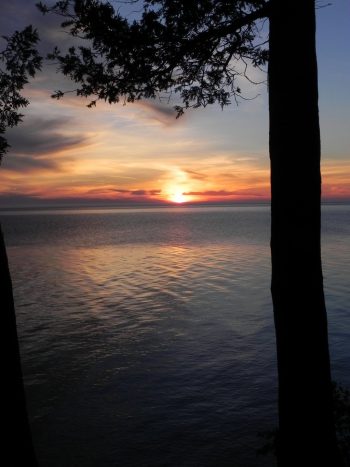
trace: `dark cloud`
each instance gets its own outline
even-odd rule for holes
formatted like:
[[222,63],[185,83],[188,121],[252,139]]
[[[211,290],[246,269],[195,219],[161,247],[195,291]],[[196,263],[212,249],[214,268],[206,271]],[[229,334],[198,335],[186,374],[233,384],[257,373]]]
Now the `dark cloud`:
[[135,191],[131,191],[130,194],[138,196],[144,196],[148,194],[149,193],[145,190],[133,190]]
[[176,113],[174,109],[175,102],[170,102],[169,104],[165,104],[157,100],[153,99],[143,100],[138,102],[139,107],[147,109],[147,118],[151,117],[152,118],[166,125],[171,125],[176,124],[180,121],[176,117]]
[[7,194],[0,194],[0,209],[4,210],[18,208],[39,208],[62,207],[78,207],[82,206],[91,207],[103,207],[107,206],[111,207],[134,206],[143,206],[166,205],[171,204],[163,200],[156,200],[145,197],[132,196],[127,198],[123,197],[106,199],[97,197],[73,197],[45,198],[31,194],[5,193]]
[[57,171],[61,169],[60,163],[52,158],[53,159],[45,158],[40,158],[30,157],[13,154],[10,154],[6,156],[2,165],[2,169],[9,170],[19,172],[27,172],[39,170],[53,170]]
[[158,189],[148,190],[124,190],[116,189],[112,191],[114,191],[118,193],[125,193],[134,196],[152,196],[159,195],[161,192],[162,191]]
[[213,190],[190,192],[186,192],[182,195],[203,196],[224,197],[229,196],[240,195],[253,196],[260,197],[264,197],[265,195],[260,192],[256,190],[244,189],[240,190],[230,191],[223,190],[219,190],[217,191]]
[[139,196],[150,196],[159,195],[161,192],[161,190],[130,190],[130,195]]
[[184,172],[191,176],[192,179],[200,180],[204,180],[208,178],[208,176],[192,170],[183,170],[183,172]]
[[57,157],[55,153],[69,149],[87,142],[86,137],[81,134],[71,135],[65,135],[62,128],[68,128],[71,130],[74,126],[74,120],[66,117],[46,119],[29,115],[20,126],[10,129],[6,135],[11,146],[9,151],[4,158],[2,165],[2,169],[20,172],[27,172],[41,169],[48,170],[61,170],[63,162],[69,160],[67,157]]
[[87,139],[82,135],[67,136],[58,130],[63,127],[71,129],[74,125],[74,120],[64,117],[50,119],[46,119],[30,116],[19,126],[9,130],[6,135],[11,146],[11,153],[25,155],[46,155],[78,145],[84,142]]
[[6,208],[10,209],[14,207],[25,207],[35,205],[39,203],[40,205],[40,199],[34,195],[30,194],[4,193],[6,194],[0,194],[0,209],[6,209]]
[[86,193],[89,194],[97,194],[104,195],[110,193],[110,194],[115,193],[121,194],[124,195],[140,197],[155,196],[161,194],[161,190],[159,189],[145,190],[132,190],[124,189],[104,188],[93,188],[95,189],[91,189]]
[[147,100],[146,102],[145,100],[145,105],[149,106],[153,110],[164,117],[171,118],[173,119],[176,115],[174,108],[169,105],[165,105],[165,104],[159,101],[153,100]]
[[183,195],[202,196],[230,196],[236,194],[236,192],[232,191],[221,190],[217,191],[212,190],[208,190],[206,191],[199,191],[187,192],[183,193]]
[[158,189],[156,190],[150,190],[147,192],[151,195],[157,195],[161,194],[162,190]]

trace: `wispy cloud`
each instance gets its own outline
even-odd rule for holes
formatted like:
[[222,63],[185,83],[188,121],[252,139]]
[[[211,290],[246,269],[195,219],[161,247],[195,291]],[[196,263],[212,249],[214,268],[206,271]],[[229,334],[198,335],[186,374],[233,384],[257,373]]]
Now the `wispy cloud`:
[[166,126],[174,125],[179,124],[179,120],[176,119],[176,113],[171,102],[167,103],[163,103],[154,99],[149,99],[148,100],[138,101],[135,105],[141,109],[146,111],[143,117],[149,120],[155,119],[154,120],[161,123]]
[[56,153],[87,142],[87,138],[82,134],[67,134],[69,130],[70,132],[74,131],[74,119],[65,116],[46,119],[32,116],[30,119],[26,119],[21,125],[8,131],[7,135],[12,153],[26,155],[38,155]]
[[208,179],[208,175],[206,174],[201,173],[196,171],[187,169],[183,169],[183,171],[189,175],[191,179],[196,180],[204,180]]
[[162,190],[160,189],[153,189],[149,190],[141,189],[135,190],[121,189],[111,188],[107,187],[105,188],[101,187],[103,188],[96,188],[85,191],[87,195],[92,195],[90,194],[99,195],[97,194],[104,195],[112,195],[116,193],[119,194],[123,195],[140,196],[140,197],[147,196],[157,196],[161,194]]
[[266,197],[266,193],[262,191],[247,189],[242,189],[238,190],[229,191],[225,190],[216,190],[196,191],[184,192],[183,195],[190,196],[213,197],[221,197],[240,196],[245,195],[243,196],[258,197]]
[[30,157],[14,154],[7,156],[3,164],[2,168],[8,171],[21,172],[46,171],[61,171],[62,169],[61,163],[53,159],[46,158]]

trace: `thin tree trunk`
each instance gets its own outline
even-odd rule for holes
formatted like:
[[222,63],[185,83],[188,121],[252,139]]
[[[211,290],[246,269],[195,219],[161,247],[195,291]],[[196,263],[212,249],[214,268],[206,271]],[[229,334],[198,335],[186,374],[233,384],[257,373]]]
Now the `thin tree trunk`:
[[37,467],[37,463],[33,447],[27,414],[19,350],[16,325],[16,321],[11,281],[5,245],[2,232],[0,227],[0,301],[2,321],[1,328],[2,356],[3,355],[1,380],[2,392],[2,433],[1,437],[2,441],[2,458],[5,465]]
[[272,0],[270,15],[270,46],[269,79],[271,182],[272,209],[271,245],[272,263],[272,294],[276,332],[279,386],[279,418],[278,463],[279,467],[314,466],[325,465],[331,467],[341,465],[338,453],[332,411],[332,397],[326,312],[324,299],[320,239],[320,207],[321,187],[320,164],[320,137],[318,107],[317,65],[315,41],[315,0]]

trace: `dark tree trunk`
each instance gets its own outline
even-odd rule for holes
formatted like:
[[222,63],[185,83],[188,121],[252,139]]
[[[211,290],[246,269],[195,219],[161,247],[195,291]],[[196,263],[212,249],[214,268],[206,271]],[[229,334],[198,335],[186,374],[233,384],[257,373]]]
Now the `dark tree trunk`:
[[0,227],[0,303],[2,320],[1,327],[1,331],[2,353],[3,357],[1,378],[2,394],[2,433],[1,437],[2,443],[2,458],[5,465],[37,467],[27,415],[26,405],[18,344],[15,313],[11,281],[6,251],[2,232]]
[[280,467],[313,466],[325,465],[331,467],[341,465],[338,455],[332,411],[332,397],[326,314],[321,263],[320,230],[320,205],[321,187],[320,164],[320,138],[318,108],[317,66],[315,42],[315,2],[311,0],[272,0],[270,22],[269,100],[270,110],[270,141],[272,212],[271,248],[272,260],[272,294],[276,334],[279,383],[279,418],[278,463]]

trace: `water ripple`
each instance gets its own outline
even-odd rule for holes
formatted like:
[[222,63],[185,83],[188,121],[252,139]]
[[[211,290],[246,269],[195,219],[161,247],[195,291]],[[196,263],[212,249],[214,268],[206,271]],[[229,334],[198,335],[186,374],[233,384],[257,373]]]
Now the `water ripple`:
[[[260,442],[255,434],[276,424],[276,378],[272,310],[269,288],[270,277],[269,218],[267,208],[166,211],[31,215],[26,217],[10,216],[4,221],[13,280],[25,380],[34,439],[41,464],[46,467],[78,466],[91,467],[117,466],[124,467],[215,467],[219,466],[252,467],[256,464],[255,450]],[[349,230],[345,221],[348,211],[329,210],[325,214],[327,222],[324,237],[324,262],[326,295],[329,312],[331,348],[336,378],[349,382],[348,362],[350,334],[349,292],[350,260]],[[272,459],[260,459],[259,465],[272,466]]]

